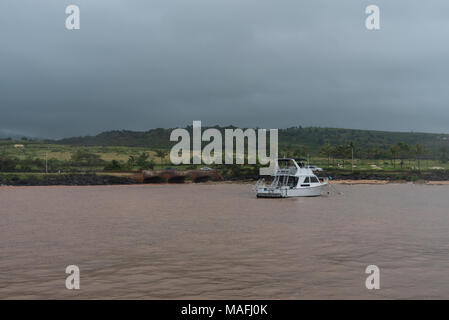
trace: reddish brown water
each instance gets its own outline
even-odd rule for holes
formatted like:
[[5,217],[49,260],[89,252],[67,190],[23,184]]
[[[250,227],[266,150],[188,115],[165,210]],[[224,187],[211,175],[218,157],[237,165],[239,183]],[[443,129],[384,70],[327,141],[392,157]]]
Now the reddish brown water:
[[[255,199],[250,185],[235,184],[176,185],[89,187],[0,187],[0,298],[125,298],[159,298],[166,299],[189,298],[275,298],[291,299],[316,298],[449,298],[449,186],[430,186],[405,184],[337,186],[344,194],[318,198]],[[70,291],[65,288],[65,267],[72,264],[78,265],[81,271],[81,291]],[[381,289],[373,292],[365,288],[365,267],[371,264],[379,265]]]

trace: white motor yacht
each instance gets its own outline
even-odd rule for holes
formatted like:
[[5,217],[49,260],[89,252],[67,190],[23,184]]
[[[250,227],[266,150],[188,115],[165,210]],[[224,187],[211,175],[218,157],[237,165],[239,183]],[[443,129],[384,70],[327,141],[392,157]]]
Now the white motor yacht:
[[277,160],[276,170],[271,184],[266,184],[263,180],[259,180],[255,189],[257,197],[262,198],[275,198],[298,197],[305,197],[320,196],[324,187],[328,185],[328,181],[319,179],[310,168],[305,167],[302,163],[290,158],[282,158]]

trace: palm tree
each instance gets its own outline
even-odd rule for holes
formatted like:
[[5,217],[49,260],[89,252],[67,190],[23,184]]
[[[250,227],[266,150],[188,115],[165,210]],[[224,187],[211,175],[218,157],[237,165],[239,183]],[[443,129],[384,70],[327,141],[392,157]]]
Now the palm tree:
[[332,162],[332,166],[335,167],[335,158],[338,157],[338,148],[336,146],[332,146],[331,149]]
[[340,145],[336,147],[336,155],[342,159],[343,161],[343,169],[345,166],[345,159],[348,153],[348,146],[346,145]]
[[392,146],[391,146],[389,150],[392,156],[392,162],[394,169],[395,167],[395,161],[398,155],[399,150],[398,146],[394,146],[396,145]]
[[441,146],[439,150],[439,159],[441,163],[447,163],[449,160],[449,147],[447,146]]
[[376,160],[379,159],[380,155],[380,150],[378,148],[374,147],[369,151],[369,153],[371,157],[372,158]]
[[327,143],[321,147],[319,151],[319,153],[325,156],[327,156],[328,160],[328,167],[330,167],[330,158],[333,152],[333,147],[328,143]]
[[156,156],[160,158],[160,162],[162,166],[163,159],[168,153],[167,151],[163,150],[156,150]]
[[413,150],[415,155],[418,162],[418,170],[420,170],[420,159],[427,151],[425,147],[425,146],[422,145],[418,143],[418,144],[415,145]]
[[[401,168],[402,170],[403,163],[404,158],[406,158],[410,156],[410,147],[409,145],[405,143],[399,142],[397,145],[399,156],[399,157],[401,160]],[[409,160],[409,164],[410,166],[410,162]]]
[[356,151],[356,149],[355,145],[353,141],[350,141],[347,147],[347,154],[350,155],[351,155],[351,169],[353,172],[354,166],[354,155]]
[[130,155],[127,163],[128,164],[128,168],[132,170],[133,167],[135,166],[136,160],[135,156],[131,155],[131,157]]

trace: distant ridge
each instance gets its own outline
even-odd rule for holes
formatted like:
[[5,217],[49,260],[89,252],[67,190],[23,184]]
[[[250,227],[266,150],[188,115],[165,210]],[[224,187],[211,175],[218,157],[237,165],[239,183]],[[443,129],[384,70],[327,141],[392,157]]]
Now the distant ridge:
[[[300,146],[305,147],[312,152],[316,151],[324,144],[328,143],[332,145],[342,145],[352,142],[359,148],[365,150],[374,148],[381,149],[386,149],[390,146],[401,142],[409,145],[422,144],[431,150],[436,150],[440,147],[445,146],[449,146],[449,134],[402,132],[331,128],[311,127],[292,127],[284,129],[279,129],[279,142],[281,147],[295,148]],[[158,128],[145,131],[115,130],[103,132],[95,136],[90,136],[66,138],[54,142],[67,145],[82,146],[122,146],[137,147],[160,148],[170,148],[175,143],[169,141],[170,133],[174,129]],[[227,128],[236,128],[232,126],[225,127],[213,126],[221,131]],[[193,127],[189,126],[185,128],[190,131]]]

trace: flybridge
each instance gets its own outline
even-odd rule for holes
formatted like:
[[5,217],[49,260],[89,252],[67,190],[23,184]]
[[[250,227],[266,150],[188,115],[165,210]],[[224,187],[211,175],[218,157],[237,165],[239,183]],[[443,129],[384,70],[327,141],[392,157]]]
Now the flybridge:
[[[201,127],[201,121],[193,121],[192,144],[190,133],[185,129],[176,129],[171,132],[170,141],[179,142],[172,147],[170,154],[170,159],[173,164],[190,164],[192,159],[192,164],[222,164],[224,159],[225,164],[234,164],[234,158],[236,164],[244,164],[246,156],[248,164],[256,164],[258,160],[261,165],[271,164],[268,168],[260,168],[260,175],[269,175],[274,172],[278,153],[278,129],[270,129],[270,155],[267,157],[266,129],[258,129],[256,135],[256,130],[252,129],[225,129],[225,149],[223,153],[223,141],[222,134],[218,129],[210,128],[202,132]],[[210,142],[205,146],[202,150],[202,142]],[[245,139],[246,141],[247,151],[245,157]]]

